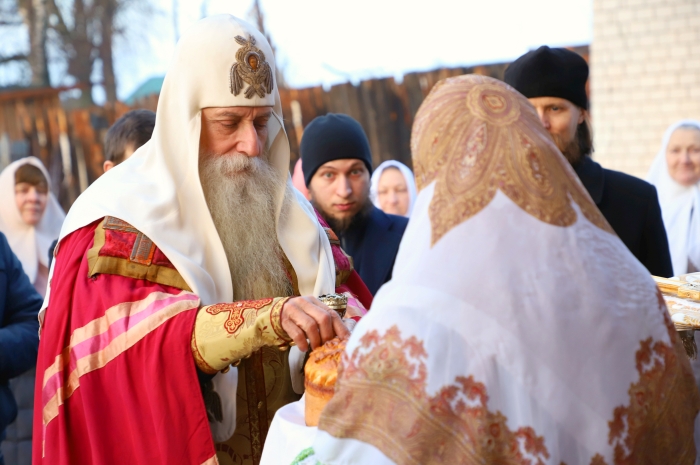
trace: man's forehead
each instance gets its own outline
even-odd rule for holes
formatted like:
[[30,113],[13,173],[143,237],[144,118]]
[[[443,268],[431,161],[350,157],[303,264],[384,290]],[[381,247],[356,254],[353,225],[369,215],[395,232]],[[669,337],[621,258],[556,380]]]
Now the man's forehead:
[[272,106],[230,106],[228,107],[211,107],[203,108],[202,111],[207,117],[219,117],[223,118],[230,117],[241,117],[252,116],[256,117],[263,116],[269,116],[272,112]]
[[357,166],[364,166],[364,162],[359,159],[350,158],[346,159],[339,159],[330,161],[323,164],[319,169],[329,169],[342,170],[355,168]]
[[559,106],[567,105],[574,106],[576,105],[566,99],[558,97],[544,96],[536,97],[528,98],[528,101],[534,106],[561,105]]

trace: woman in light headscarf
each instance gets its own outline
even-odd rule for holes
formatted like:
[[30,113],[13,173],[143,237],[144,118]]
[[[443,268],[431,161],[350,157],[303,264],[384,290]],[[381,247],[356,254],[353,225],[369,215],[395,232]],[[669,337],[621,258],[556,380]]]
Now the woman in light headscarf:
[[411,142],[419,195],[396,261],[393,279],[378,292],[371,311],[355,328],[343,357],[333,397],[322,413],[312,449],[303,452],[298,463],[442,464],[466,463],[598,465],[656,463],[692,463],[695,458],[694,427],[700,408],[700,398],[684,351],[656,284],[610,227],[524,97],[502,82],[482,76],[470,75],[445,79],[436,85],[417,112]]
[[386,213],[401,216],[409,217],[411,213],[417,194],[415,180],[413,173],[407,166],[400,162],[393,160],[389,160],[380,164],[373,173],[371,179],[370,196],[375,206]]
[[293,186],[300,192],[301,192],[305,199],[309,199],[309,195],[307,187],[305,183],[304,177],[302,169],[302,161],[300,157],[295,164],[291,177]]
[[49,249],[53,240],[58,238],[65,214],[51,191],[48,173],[40,160],[35,157],[27,157],[9,164],[0,174],[0,198],[5,199],[0,204],[0,231],[5,234],[12,249],[21,262],[24,270],[39,293],[44,297],[48,280]]
[[652,164],[647,180],[656,186],[671,253],[674,275],[678,276],[687,273],[700,271],[700,121],[692,120],[681,120],[669,127],[664,135],[661,147]]

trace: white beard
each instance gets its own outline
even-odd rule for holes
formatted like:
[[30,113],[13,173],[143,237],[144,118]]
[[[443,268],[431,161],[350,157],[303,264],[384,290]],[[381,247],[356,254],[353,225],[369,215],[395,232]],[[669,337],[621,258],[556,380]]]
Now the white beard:
[[[292,288],[283,263],[284,254],[277,238],[275,214],[275,199],[279,189],[286,185],[286,179],[280,177],[267,160],[267,154],[253,158],[241,154],[223,155],[200,154],[199,173],[206,201],[216,228],[225,250],[231,274],[235,300],[251,300],[292,295]],[[286,186],[280,221],[287,212],[291,193]]]

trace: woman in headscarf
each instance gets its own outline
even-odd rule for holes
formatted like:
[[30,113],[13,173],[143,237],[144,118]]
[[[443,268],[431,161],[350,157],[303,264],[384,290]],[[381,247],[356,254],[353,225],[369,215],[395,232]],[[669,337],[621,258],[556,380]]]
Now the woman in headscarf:
[[700,272],[700,121],[692,120],[681,120],[670,126],[664,134],[661,147],[652,164],[647,180],[656,186],[670,249],[674,275],[678,276],[687,273]]
[[413,128],[411,143],[419,195],[397,258],[393,279],[378,292],[371,311],[357,326],[347,345],[333,397],[322,413],[313,449],[305,451],[299,463],[445,464],[464,463],[604,465],[650,463],[692,463],[695,458],[694,427],[700,408],[700,398],[684,351],[653,279],[614,233],[524,97],[503,82],[469,74],[439,82],[420,107]]
[[48,173],[40,160],[34,157],[26,157],[10,164],[0,174],[0,198],[9,200],[0,203],[0,231],[6,235],[11,248],[22,264],[24,270],[39,293],[44,297],[48,280],[49,251],[52,241],[58,237],[65,215],[51,191]]
[[291,177],[293,186],[307,199],[309,198],[309,195],[307,187],[305,183],[304,177],[302,169],[302,161],[300,157],[295,164]]
[[393,160],[389,160],[380,164],[373,173],[371,179],[370,196],[375,206],[386,213],[401,216],[410,217],[417,194],[416,190],[415,179],[412,171],[407,166],[400,162]]

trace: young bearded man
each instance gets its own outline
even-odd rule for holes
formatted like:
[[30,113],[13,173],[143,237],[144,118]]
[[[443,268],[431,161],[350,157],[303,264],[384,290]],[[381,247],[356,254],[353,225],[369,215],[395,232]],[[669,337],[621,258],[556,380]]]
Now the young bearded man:
[[393,266],[400,242],[408,222],[407,218],[386,214],[374,206],[369,196],[372,167],[371,154],[366,134],[360,124],[348,115],[340,114],[329,114],[314,119],[305,129],[300,148],[304,177],[312,203],[339,237],[342,248],[353,258],[355,268],[373,296],[383,284],[391,279]]
[[587,63],[580,55],[565,49],[543,46],[520,57],[509,66],[505,73],[505,81],[525,96],[536,109],[543,124],[563,154],[572,166],[593,200],[622,241],[651,274],[668,278],[673,274],[667,237],[662,218],[656,190],[651,184],[629,175],[603,168],[591,158],[593,150],[592,137],[589,120],[586,87],[589,71]]

